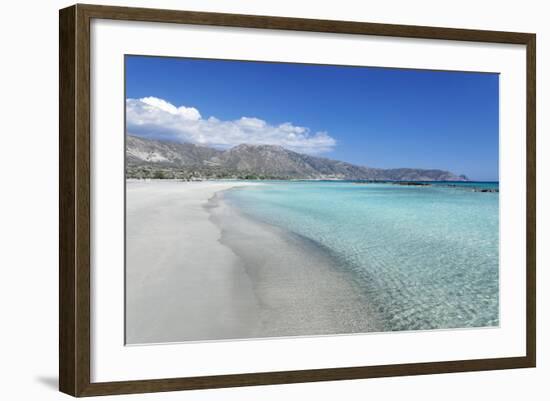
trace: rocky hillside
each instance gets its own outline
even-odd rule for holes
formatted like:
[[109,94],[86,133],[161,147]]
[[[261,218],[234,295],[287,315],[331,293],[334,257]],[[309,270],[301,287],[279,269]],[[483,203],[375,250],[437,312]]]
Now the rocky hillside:
[[164,142],[140,138],[135,136],[127,135],[126,140],[126,155],[128,164],[133,165],[147,163],[156,163],[164,165],[179,166],[184,166],[201,165],[205,161],[224,153],[212,148],[186,143]]
[[419,181],[463,181],[468,179],[464,176],[459,176],[447,171],[434,169],[428,170],[408,168],[390,169],[380,169],[354,165],[349,163],[297,153],[276,145],[253,145],[243,144],[224,151],[203,146],[151,140],[128,135],[126,143],[127,167],[127,176],[138,178],[153,177],[196,178],[255,178],[288,179],[333,179],[366,180]]

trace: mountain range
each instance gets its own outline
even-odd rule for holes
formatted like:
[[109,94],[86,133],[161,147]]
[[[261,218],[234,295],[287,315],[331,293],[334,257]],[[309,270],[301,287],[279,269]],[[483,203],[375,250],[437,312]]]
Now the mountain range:
[[394,181],[468,181],[465,175],[456,175],[448,171],[436,169],[399,168],[385,169],[360,166],[345,162],[298,153],[276,145],[257,145],[243,144],[224,150],[188,143],[179,143],[148,139],[127,134],[126,141],[126,178],[180,178],[184,179],[203,178],[274,179],[324,179]]

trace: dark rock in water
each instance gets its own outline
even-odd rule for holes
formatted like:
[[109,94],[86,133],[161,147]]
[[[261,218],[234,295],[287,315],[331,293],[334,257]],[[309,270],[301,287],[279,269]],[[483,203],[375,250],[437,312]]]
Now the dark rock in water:
[[418,182],[395,182],[394,185],[411,186],[431,186],[431,184]]
[[499,189],[495,189],[479,188],[474,188],[473,191],[475,192],[492,193],[498,193],[499,191]]
[[393,181],[381,180],[360,180],[356,181],[357,180],[353,181],[353,184],[359,185],[370,184],[386,184],[391,183],[391,184],[395,183]]

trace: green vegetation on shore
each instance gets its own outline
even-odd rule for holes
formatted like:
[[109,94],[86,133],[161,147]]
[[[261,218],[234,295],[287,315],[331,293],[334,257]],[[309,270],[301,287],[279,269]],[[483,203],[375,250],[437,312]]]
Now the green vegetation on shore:
[[208,168],[178,168],[151,166],[128,166],[126,170],[126,179],[176,179],[189,181],[198,180],[225,179],[248,180],[288,180],[293,178],[289,176],[279,175],[259,174],[246,171],[229,171],[224,169]]

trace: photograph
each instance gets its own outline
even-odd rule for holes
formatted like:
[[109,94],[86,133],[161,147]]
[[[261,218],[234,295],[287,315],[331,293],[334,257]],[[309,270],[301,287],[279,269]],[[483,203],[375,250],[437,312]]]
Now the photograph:
[[125,341],[127,345],[181,342],[499,327],[499,73],[403,69],[362,66],[331,65],[125,55]]

